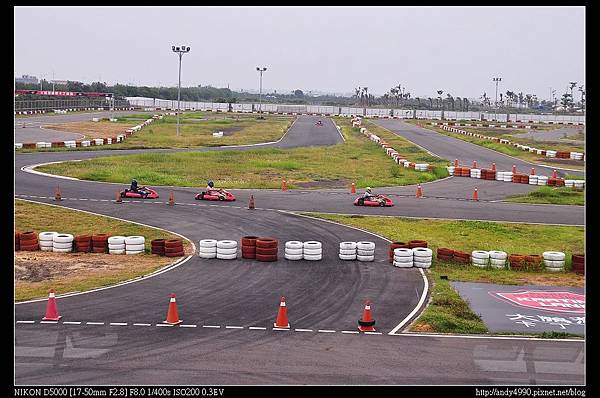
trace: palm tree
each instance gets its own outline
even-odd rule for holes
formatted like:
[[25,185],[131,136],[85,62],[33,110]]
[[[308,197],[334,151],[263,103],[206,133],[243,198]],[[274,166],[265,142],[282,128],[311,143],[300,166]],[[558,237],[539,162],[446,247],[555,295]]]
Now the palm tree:
[[524,102],[524,97],[522,92],[519,92],[518,94],[518,98],[519,108],[521,107]]
[[454,99],[448,92],[447,94],[447,98],[449,103],[451,103],[452,109],[453,112],[454,110]]
[[466,106],[466,110],[468,113],[468,110],[469,102],[467,98],[463,98],[463,101]]
[[439,96],[438,99],[438,105],[441,104],[443,105],[443,101],[441,95],[443,94],[443,90],[438,90],[437,92]]
[[461,97],[458,97],[457,95],[456,99],[461,110],[461,111],[465,110],[463,108],[462,100]]
[[366,105],[369,106],[369,103],[368,98],[369,100],[368,93],[368,87],[363,87],[363,90],[364,96],[366,100]]
[[[360,85],[359,87],[355,88],[355,95],[354,95],[357,99],[358,101],[359,97],[362,101],[361,89]],[[359,103],[360,105],[360,102]]]
[[430,97],[428,97],[430,104],[430,108],[433,109],[433,99]]

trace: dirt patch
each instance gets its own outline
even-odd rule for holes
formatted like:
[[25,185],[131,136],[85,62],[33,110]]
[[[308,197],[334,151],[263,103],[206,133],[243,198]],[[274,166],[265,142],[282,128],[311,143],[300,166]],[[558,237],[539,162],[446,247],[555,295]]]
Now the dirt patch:
[[350,182],[347,180],[325,180],[321,181],[301,182],[294,182],[294,185],[300,188],[316,188],[314,189],[323,188],[347,188],[350,186]]
[[212,133],[223,132],[224,137],[225,136],[229,136],[233,135],[234,132],[242,130],[242,127],[231,127],[229,128],[223,128],[217,129]]
[[84,134],[86,139],[116,137],[117,135],[124,134],[126,130],[134,126],[130,123],[121,123],[105,121],[99,122],[79,122],[43,125],[43,128],[59,131]]
[[554,275],[542,274],[544,275],[533,274],[520,277],[515,279],[516,282],[525,284],[529,284],[547,286],[561,286],[584,287],[584,275],[579,275],[571,272],[563,274],[559,273]]
[[417,323],[411,327],[411,331],[418,332],[434,332],[435,330],[432,326],[426,323]]

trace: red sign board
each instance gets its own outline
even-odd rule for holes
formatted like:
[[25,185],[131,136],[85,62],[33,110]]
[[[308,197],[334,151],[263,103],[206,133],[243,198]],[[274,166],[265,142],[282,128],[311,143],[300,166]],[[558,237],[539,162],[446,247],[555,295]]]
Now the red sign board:
[[585,314],[585,295],[565,291],[519,291],[517,292],[490,292],[492,295],[497,296],[501,299],[516,305],[523,307],[554,312],[563,312]]
[[21,94],[41,95],[50,96],[76,96],[97,97],[112,97],[113,95],[112,93],[90,92],[79,92],[59,91],[37,90],[29,90],[19,89],[14,91],[16,95]]

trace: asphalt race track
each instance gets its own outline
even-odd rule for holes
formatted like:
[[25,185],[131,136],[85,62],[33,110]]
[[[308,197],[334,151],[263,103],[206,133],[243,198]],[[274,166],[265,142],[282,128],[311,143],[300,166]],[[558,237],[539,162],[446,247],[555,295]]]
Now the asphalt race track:
[[[256,190],[233,190],[240,199],[231,203],[197,202],[192,197],[199,189],[159,187],[160,200],[124,200],[122,204],[114,204],[115,193],[124,185],[61,179],[24,172],[21,167],[46,162],[140,152],[124,151],[32,153],[15,155],[15,197],[54,204],[53,191],[60,184],[63,200],[59,205],[144,223],[179,233],[196,243],[204,238],[239,240],[244,235],[272,236],[279,240],[279,262],[264,263],[241,259],[233,261],[199,259],[197,255],[169,271],[128,284],[57,299],[62,318],[58,324],[41,324],[46,302],[42,300],[15,305],[15,384],[446,384],[530,383],[584,384],[584,343],[580,340],[540,340],[521,338],[465,337],[417,335],[401,333],[413,318],[426,286],[420,270],[393,268],[387,261],[387,241],[365,232],[318,220],[301,217],[290,212],[313,211],[534,222],[583,225],[583,210],[574,206],[523,205],[494,202],[517,184],[478,180],[480,196],[486,191],[493,199],[476,203],[460,198],[469,194],[471,179],[450,178],[424,185],[426,199],[414,199],[414,187],[391,187],[380,190],[395,195],[396,207],[383,209],[351,206],[354,197],[345,190],[302,191]],[[343,140],[331,120],[323,118],[323,126],[315,126],[316,117],[299,117],[281,141],[267,146],[295,147],[336,144]],[[283,243],[288,240],[317,240],[323,242],[323,260],[316,262],[283,260]],[[376,243],[376,262],[345,262],[337,258],[339,241],[369,240]],[[178,327],[157,327],[165,318],[171,291],[177,294],[178,312],[184,323]],[[367,298],[371,300],[376,334],[355,334]],[[291,330],[272,330],[281,296],[286,296]],[[256,196],[256,211],[246,209],[249,194]],[[165,204],[171,190],[175,196],[176,206]]]

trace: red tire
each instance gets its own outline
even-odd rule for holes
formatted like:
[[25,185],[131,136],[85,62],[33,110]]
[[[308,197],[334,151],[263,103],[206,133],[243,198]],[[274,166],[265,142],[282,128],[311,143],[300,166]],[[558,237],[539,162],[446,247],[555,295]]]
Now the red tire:
[[96,234],[92,235],[92,241],[95,242],[107,242],[107,241],[110,236],[109,234]]
[[437,258],[437,260],[441,261],[450,262],[453,260],[453,256],[445,255],[439,255],[438,253]]
[[469,258],[459,257],[453,256],[452,261],[458,263],[467,264],[471,261],[470,260]]
[[256,245],[256,240],[260,238],[259,237],[253,236],[243,236],[241,240],[242,246],[248,246],[255,247]]
[[469,260],[470,258],[470,254],[462,251],[454,250],[453,251],[453,257],[456,258],[460,258]]
[[258,255],[267,255],[265,256],[272,255],[277,255],[278,251],[277,247],[269,248],[267,248],[257,247],[255,252],[257,256]]
[[19,240],[21,243],[27,241],[36,240],[38,239],[37,234],[35,231],[27,231],[25,232],[21,232],[19,236]]
[[78,235],[74,237],[74,241],[77,242],[91,242],[92,238],[92,236],[90,235]]
[[92,247],[92,252],[95,253],[106,253],[106,247],[94,247],[96,246]]
[[575,264],[585,264],[585,255],[583,254],[573,254],[572,257],[572,263]]
[[541,264],[543,259],[542,256],[538,255],[529,255],[525,256],[525,261],[532,264]]
[[437,251],[437,255],[440,256],[440,255],[445,256],[453,257],[454,255],[454,250],[447,248],[438,248]]
[[268,262],[272,262],[277,261],[277,255],[266,255],[256,254],[256,259],[257,261]]
[[164,244],[164,247],[167,248],[181,248],[183,247],[183,243],[182,240],[178,239],[175,239],[171,240],[166,240]]
[[151,241],[151,246],[154,247],[165,247],[165,239],[155,239]]
[[420,247],[427,248],[427,241],[421,240],[412,240],[408,242],[409,248],[415,248]]
[[270,238],[260,238],[256,240],[256,247],[259,248],[277,248],[278,244],[278,241],[274,239]]
[[242,258],[249,259],[256,259],[256,253],[254,252],[242,252]]
[[183,247],[165,247],[164,250],[164,254],[171,253],[183,252]]
[[40,244],[36,243],[32,245],[20,245],[20,250],[25,251],[35,251],[39,250],[39,245]]
[[165,252],[164,256],[165,255],[167,257],[181,257],[185,256],[185,253],[183,251],[179,251],[177,252]]
[[90,252],[90,246],[86,246],[80,247],[82,246],[77,246],[75,250],[77,252]]

